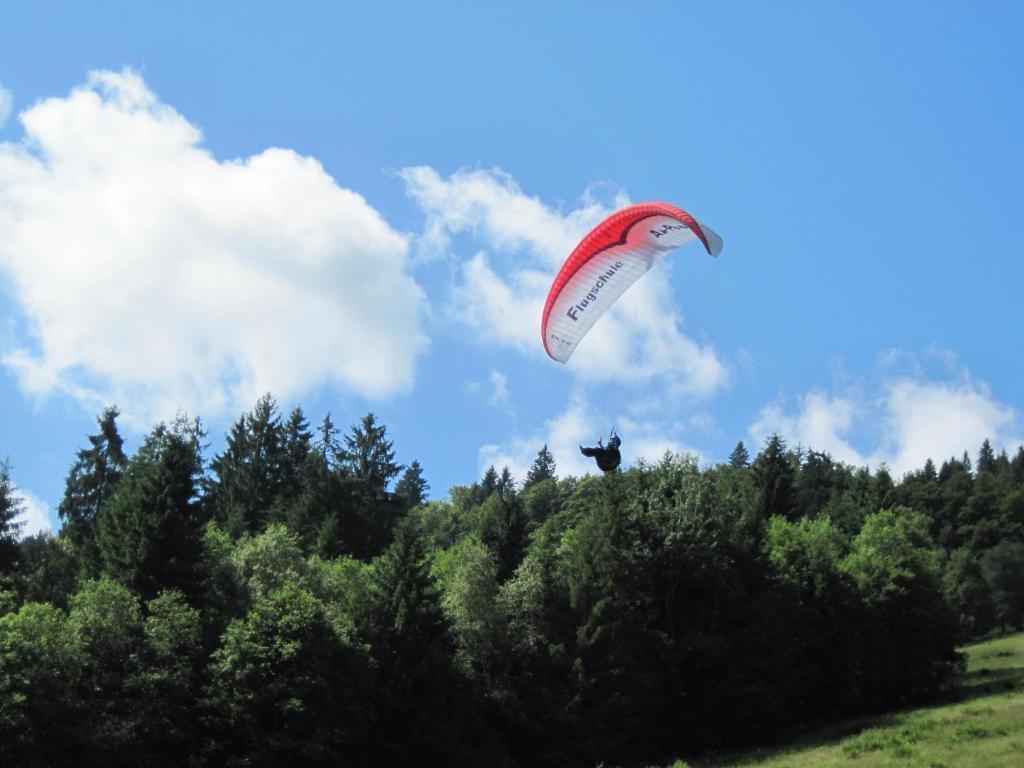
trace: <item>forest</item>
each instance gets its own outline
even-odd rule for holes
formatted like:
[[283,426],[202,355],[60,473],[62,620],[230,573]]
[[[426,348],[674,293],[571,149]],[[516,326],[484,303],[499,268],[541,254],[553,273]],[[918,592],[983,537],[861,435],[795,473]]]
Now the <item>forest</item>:
[[711,464],[672,452],[603,476],[562,477],[545,445],[524,479],[492,467],[476,482],[434,500],[420,461],[399,465],[385,426],[369,413],[344,430],[328,416],[313,425],[299,407],[286,414],[267,394],[227,432],[222,453],[210,456],[202,422],[184,416],[155,426],[129,457],[111,406],[69,464],[58,533],[21,536],[15,468],[0,463],[0,762],[7,766],[276,766],[639,766],[772,741],[841,717],[882,712],[928,700],[962,667],[960,643],[1024,625],[1024,446],[1011,456],[986,443],[894,479],[886,468],[853,467],[772,434],[761,447],[738,444],[726,462]]

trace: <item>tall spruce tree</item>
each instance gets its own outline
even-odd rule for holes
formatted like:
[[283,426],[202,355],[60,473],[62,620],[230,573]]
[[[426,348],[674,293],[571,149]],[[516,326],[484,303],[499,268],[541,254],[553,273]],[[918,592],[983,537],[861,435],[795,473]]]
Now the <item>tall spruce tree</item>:
[[749,453],[745,446],[743,441],[739,441],[729,457],[729,465],[735,469],[741,469],[749,466],[750,462]]
[[986,437],[980,449],[976,465],[977,476],[986,473],[994,473],[997,468],[997,458],[989,440]]
[[1024,486],[1024,446],[1020,446],[1010,463],[1011,474],[1015,482]]
[[439,705],[437,697],[448,698],[457,686],[452,675],[452,644],[441,604],[441,594],[430,575],[426,549],[421,531],[408,519],[397,525],[393,542],[374,562],[368,610],[362,621],[362,629],[369,641],[380,671],[376,688],[380,692],[379,715],[372,741],[406,753],[399,758],[394,752],[386,759],[380,756],[370,762],[382,764],[445,764],[435,753],[442,738],[435,730],[440,719],[429,711]]
[[427,500],[427,492],[430,487],[427,481],[423,478],[421,466],[417,460],[413,460],[402,476],[395,488],[395,495],[403,501],[410,510]]
[[338,464],[344,450],[338,440],[338,430],[332,421],[330,413],[326,413],[317,432],[317,439],[314,444],[314,448],[321,456],[326,466],[332,468]]
[[491,464],[485,472],[480,483],[480,501],[482,501],[498,490],[499,484],[499,476],[494,466]]
[[359,557],[369,558],[381,552],[391,539],[392,527],[407,509],[403,502],[388,492],[388,486],[404,467],[396,463],[392,442],[386,439],[386,426],[378,423],[373,413],[368,413],[344,438],[344,447],[341,452],[339,469],[343,477],[346,499],[338,517],[336,531],[346,546],[346,550]]
[[98,538],[104,571],[146,599],[154,597],[163,589],[176,588],[191,596],[196,594],[200,577],[198,565],[201,555],[202,518],[198,501],[198,485],[202,467],[200,451],[202,433],[197,422],[179,420],[171,426],[162,424],[153,429],[127,467],[123,478],[112,498],[104,506],[98,519]]
[[764,448],[754,461],[753,468],[760,491],[760,512],[763,520],[775,515],[789,516],[793,510],[793,501],[795,478],[793,463],[787,452],[784,440],[777,434],[772,434],[767,440]]
[[373,413],[368,413],[359,424],[353,426],[349,434],[344,438],[345,446],[342,453],[344,463],[352,476],[361,481],[375,494],[383,495],[388,485],[404,467],[394,461],[395,455],[392,442],[386,439],[386,427],[382,424],[378,424]]
[[309,425],[301,407],[297,406],[292,411],[287,422],[283,426],[283,456],[282,465],[283,483],[282,494],[286,504],[299,495],[301,488],[300,476],[303,465],[312,449],[312,434],[309,429]]
[[118,431],[116,420],[120,412],[116,406],[110,406],[97,418],[99,433],[87,437],[91,446],[78,451],[76,462],[68,472],[64,496],[58,507],[58,513],[63,522],[62,532],[74,549],[79,574],[86,578],[98,575],[101,561],[96,535],[96,521],[102,507],[115,491],[127,464],[127,458],[123,450],[123,440]]
[[228,435],[226,449],[211,462],[213,477],[205,499],[211,514],[234,536],[261,530],[267,522],[271,508],[287,489],[287,471],[286,435],[275,399],[268,393],[261,397],[252,412],[241,417],[232,427]]
[[6,459],[0,462],[0,576],[13,574],[18,562],[19,554],[18,537],[23,524],[16,519],[23,513],[23,504],[20,498],[15,495],[15,490],[10,478],[9,463]]
[[938,540],[941,545],[950,550],[958,548],[965,543],[969,534],[970,522],[967,515],[969,499],[973,491],[974,482],[970,462],[965,454],[963,459],[951,458],[942,464],[938,476],[940,487],[941,506],[935,517],[935,526],[939,532]]
[[800,472],[796,492],[797,509],[799,517],[816,517],[824,508],[832,494],[833,470],[833,463],[831,457],[826,453],[808,450]]
[[531,467],[527,473],[523,489],[524,491],[528,488],[542,481],[557,479],[555,472],[556,466],[553,456],[545,443],[538,453]]

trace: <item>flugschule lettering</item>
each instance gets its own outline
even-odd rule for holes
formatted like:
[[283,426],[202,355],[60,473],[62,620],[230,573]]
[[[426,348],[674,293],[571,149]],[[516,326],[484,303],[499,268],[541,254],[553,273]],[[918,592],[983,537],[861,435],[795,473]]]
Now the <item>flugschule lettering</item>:
[[574,321],[578,321],[578,314],[584,311],[588,305],[595,301],[598,293],[607,283],[623,266],[622,261],[616,261],[610,267],[597,281],[594,286],[579,303],[569,308],[566,313],[568,317]]

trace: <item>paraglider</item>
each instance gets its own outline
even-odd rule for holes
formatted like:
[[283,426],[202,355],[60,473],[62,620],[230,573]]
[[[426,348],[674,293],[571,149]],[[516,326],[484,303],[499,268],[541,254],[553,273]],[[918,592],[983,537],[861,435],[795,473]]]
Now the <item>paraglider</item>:
[[621,444],[621,440],[614,429],[610,432],[608,446],[604,446],[599,438],[598,442],[598,446],[594,448],[587,448],[580,446],[581,453],[585,456],[595,458],[598,467],[604,472],[612,472],[618,467],[621,461],[621,455],[619,449]]
[[670,252],[693,240],[699,240],[710,255],[718,256],[724,243],[717,234],[680,208],[665,202],[647,202],[629,206],[612,214],[599,224],[577,245],[559,271],[550,289],[542,314],[541,333],[545,350],[552,359],[565,363],[592,326],[630,286]]

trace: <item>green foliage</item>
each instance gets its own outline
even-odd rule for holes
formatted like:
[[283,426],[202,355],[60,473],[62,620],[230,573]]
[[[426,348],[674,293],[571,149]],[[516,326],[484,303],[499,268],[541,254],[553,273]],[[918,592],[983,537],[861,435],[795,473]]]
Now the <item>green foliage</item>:
[[116,425],[118,408],[111,406],[98,417],[99,433],[89,436],[90,447],[78,451],[77,460],[68,473],[64,496],[58,508],[58,514],[64,522],[62,533],[74,551],[80,576],[87,579],[98,575],[102,564],[96,527],[100,511],[116,490],[127,464],[127,458],[123,451],[123,442]]
[[202,433],[197,424],[181,420],[171,426],[159,425],[153,430],[126,468],[124,476],[113,495],[102,508],[98,521],[99,542],[104,572],[126,584],[145,598],[153,597],[163,588],[178,588],[191,595],[199,590],[197,567],[200,558],[202,521],[197,495],[199,477],[202,467],[199,448]]
[[484,543],[493,549],[497,556],[499,568],[499,578],[503,580],[508,577],[520,560],[526,543],[528,525],[519,497],[508,483],[503,484],[499,481],[498,488],[487,497],[475,510],[473,532]]
[[939,576],[938,555],[932,544],[923,515],[906,509],[881,511],[867,518],[861,531],[852,543],[850,553],[840,566],[852,579],[863,601],[870,611],[865,629],[875,650],[870,672],[876,701],[885,706],[915,698],[934,689],[958,667],[960,659],[953,649],[959,632],[955,617],[944,601]]
[[408,509],[412,509],[426,501],[429,485],[422,475],[422,469],[418,461],[414,460],[404,472],[395,489],[395,495],[402,499]]
[[927,530],[927,521],[918,513],[904,508],[895,510],[883,510],[868,516],[860,532],[853,540],[850,553],[842,563],[842,570],[851,577],[866,601],[870,603],[880,603],[898,598],[908,593],[919,581],[936,579],[938,575],[938,557]]
[[980,562],[968,548],[962,548],[950,553],[943,572],[943,589],[946,601],[956,617],[960,628],[960,639],[966,639],[979,636],[993,626],[996,618],[991,587],[986,581]]
[[301,443],[301,423],[293,438],[292,451],[286,445],[287,435],[275,400],[269,393],[259,399],[253,411],[239,418],[228,433],[226,450],[212,460],[211,467],[214,473],[206,492],[204,502],[211,515],[234,537],[261,529],[269,517],[271,509],[289,489],[289,480],[298,470],[289,463],[297,449],[295,442]]
[[48,604],[30,602],[23,605],[19,611],[0,617],[0,759],[5,765],[34,766],[69,765],[79,743],[79,731],[88,714],[78,692],[85,668],[85,655],[79,635],[65,613]]
[[728,460],[728,465],[733,469],[742,469],[748,467],[750,463],[749,453],[743,441],[739,441],[731,453]]
[[331,560],[326,560],[314,555],[309,561],[309,580],[313,591],[323,603],[325,613],[333,629],[342,638],[357,638],[355,620],[365,612],[365,603],[369,594],[369,586],[372,573],[372,566],[350,557],[344,556]]
[[827,518],[803,519],[795,523],[780,517],[774,517],[769,522],[764,543],[765,552],[775,577],[784,583],[804,591],[815,597],[821,597],[827,594],[829,587],[839,576],[839,566],[847,546],[846,536]]
[[[328,415],[314,435],[299,407],[283,420],[269,394],[232,427],[224,450],[204,476],[199,424],[182,421],[156,427],[129,461],[124,458],[111,409],[69,475],[64,531],[18,541],[0,600],[0,759],[16,765],[416,765],[632,765],[771,738],[786,728],[905,705],[937,691],[958,670],[957,639],[1024,624],[1024,451],[1011,458],[983,444],[976,467],[964,456],[893,479],[886,469],[852,468],[812,449],[788,449],[780,435],[771,436],[753,462],[741,442],[726,463],[704,468],[695,457],[673,455],[599,477],[556,477],[552,454],[543,447],[520,489],[506,466],[430,502],[418,461],[402,473],[384,426],[370,413],[341,438]],[[919,755],[925,732],[910,722],[902,732],[866,733],[843,748],[853,760]],[[981,742],[1002,732],[966,720],[950,739]],[[1018,680],[977,672],[978,686],[1017,685]]]
[[503,618],[497,604],[499,562],[494,553],[483,543],[472,537],[466,537],[450,549],[436,555],[431,572],[441,591],[441,606],[451,628],[456,648],[456,661],[469,676],[486,675],[489,670],[499,666],[499,654],[505,632]]
[[261,533],[252,537],[243,537],[231,555],[231,560],[240,583],[253,600],[279,589],[287,583],[305,583],[308,567],[295,535],[281,524],[271,524]]
[[358,425],[353,425],[350,432],[344,439],[345,447],[341,454],[342,462],[354,477],[364,482],[370,491],[379,495],[383,494],[387,486],[404,467],[394,462],[395,455],[392,442],[386,439],[386,426],[377,423],[374,414],[368,413]]
[[200,611],[189,606],[179,591],[165,591],[146,604],[146,616],[143,622],[143,638],[140,650],[140,668],[132,685],[140,711],[139,748],[148,754],[145,763],[179,765],[186,763],[193,752],[199,731],[194,716],[196,693],[199,689],[204,660]]
[[779,435],[773,434],[767,440],[765,446],[753,462],[753,470],[760,493],[760,513],[763,520],[777,515],[788,516],[793,508],[794,500],[795,473],[793,460],[786,450],[786,444]]
[[719,768],[738,766],[765,768],[811,768],[819,766],[856,766],[860,768],[885,768],[901,765],[929,768],[980,768],[1018,765],[1024,752],[1024,688],[1002,684],[980,690],[977,681],[997,678],[1002,683],[1024,680],[1021,660],[1024,656],[1024,635],[1015,635],[965,648],[969,661],[967,672],[951,682],[948,700],[939,704],[890,714],[833,723],[790,744],[705,760],[696,759],[690,764]]
[[334,765],[354,756],[361,730],[367,725],[365,712],[356,704],[365,690],[358,677],[357,653],[334,632],[319,601],[311,592],[292,582],[257,597],[245,618],[233,621],[225,631],[221,647],[214,653],[210,667],[211,681],[206,693],[206,706],[215,713],[217,741],[215,761],[235,765]]
[[13,574],[18,563],[19,555],[18,539],[20,531],[23,526],[17,519],[23,511],[23,506],[20,499],[16,496],[14,487],[10,477],[8,460],[0,461],[0,577]]
[[985,553],[981,560],[981,568],[983,576],[991,591],[996,620],[1005,631],[1005,627],[1024,628],[1024,543],[1018,542],[1003,541]]
[[19,542],[20,551],[17,583],[21,599],[26,602],[46,602],[61,608],[67,608],[68,596],[74,592],[77,582],[78,561],[70,543],[64,535],[56,536],[45,532],[24,538]]
[[105,764],[124,765],[127,757],[140,751],[140,735],[146,727],[144,711],[139,705],[139,693],[136,684],[140,671],[140,654],[143,638],[142,612],[137,596],[124,586],[107,578],[89,582],[72,598],[69,620],[82,645],[84,659],[81,671],[83,677],[82,704],[89,713],[90,727],[79,735],[85,749]]
[[524,490],[538,483],[549,481],[557,480],[556,471],[556,465],[553,456],[545,443],[538,453],[531,467],[528,471],[524,484]]

